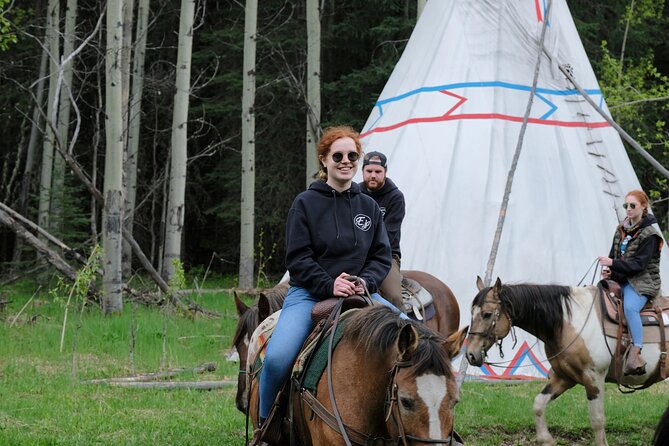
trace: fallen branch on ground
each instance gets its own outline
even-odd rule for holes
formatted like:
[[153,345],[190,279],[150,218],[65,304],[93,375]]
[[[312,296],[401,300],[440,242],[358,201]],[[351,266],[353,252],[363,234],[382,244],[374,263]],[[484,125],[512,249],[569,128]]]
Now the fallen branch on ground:
[[224,380],[220,381],[190,381],[192,382],[182,381],[156,382],[110,382],[105,384],[115,387],[137,388],[162,389],[180,389],[211,390],[238,384],[236,380]]
[[189,372],[198,373],[212,372],[216,370],[216,363],[206,363],[194,368],[185,368],[169,370],[161,372],[124,377],[109,378],[88,380],[83,382],[85,384],[110,384],[148,382],[163,379],[171,378],[180,374]]

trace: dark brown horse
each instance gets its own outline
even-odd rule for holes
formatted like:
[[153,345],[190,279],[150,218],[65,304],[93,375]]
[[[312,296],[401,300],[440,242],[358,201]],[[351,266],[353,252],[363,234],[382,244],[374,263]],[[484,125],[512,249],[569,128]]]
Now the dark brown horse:
[[[288,291],[288,282],[281,282],[269,291],[260,293],[258,301],[255,305],[248,307],[235,293],[235,301],[239,319],[232,345],[238,350],[240,363],[236,399],[236,407],[245,414],[247,409],[246,392],[246,356],[248,349],[248,343],[253,332],[257,327],[267,316],[280,309]],[[407,270],[401,272],[406,277],[414,280],[431,293],[435,310],[435,316],[426,322],[426,326],[447,337],[458,331],[460,319],[460,310],[456,299],[450,288],[435,276],[421,271]]]
[[[294,387],[292,394],[295,433],[299,444],[320,446],[345,445],[344,435],[353,444],[379,444],[387,445],[410,444],[450,444],[453,427],[453,414],[458,394],[450,359],[458,353],[464,340],[464,332],[457,333],[448,339],[419,323],[399,319],[396,313],[384,306],[372,306],[357,310],[344,324],[342,337],[332,354],[331,371],[323,370],[315,391]],[[255,379],[250,382],[249,415],[255,427],[258,423],[258,383]],[[283,431],[283,440],[277,444],[288,444],[289,432]]]

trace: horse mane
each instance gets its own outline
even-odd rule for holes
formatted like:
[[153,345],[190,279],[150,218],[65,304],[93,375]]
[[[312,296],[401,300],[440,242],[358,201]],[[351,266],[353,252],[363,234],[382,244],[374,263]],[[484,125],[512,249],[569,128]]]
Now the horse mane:
[[[561,332],[565,317],[564,308],[567,312],[567,317],[571,317],[571,308],[570,287],[558,285],[516,284],[512,285],[502,285],[500,297],[503,306],[514,324],[527,331],[536,334],[538,338],[549,339]],[[487,294],[491,291],[492,287],[486,287],[477,294],[473,302],[473,306],[480,306]]]
[[396,313],[384,306],[371,306],[356,312],[347,322],[347,329],[344,335],[355,340],[364,352],[371,354],[385,353],[396,344],[401,329],[407,324],[411,324],[417,329],[419,336],[418,345],[411,358],[411,374],[416,377],[430,372],[440,376],[445,376],[449,379],[453,377],[453,372],[450,365],[450,359],[444,346],[446,339],[440,334],[418,323],[411,321],[400,319]]

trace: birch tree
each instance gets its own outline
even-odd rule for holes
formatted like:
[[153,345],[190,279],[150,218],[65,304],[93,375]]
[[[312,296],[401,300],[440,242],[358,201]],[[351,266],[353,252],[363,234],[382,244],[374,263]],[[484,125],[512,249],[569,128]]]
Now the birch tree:
[[49,228],[49,217],[51,198],[55,135],[54,130],[56,126],[57,112],[57,95],[59,56],[60,52],[58,26],[60,17],[58,0],[49,0],[47,8],[46,37],[47,48],[49,55],[49,88],[46,111],[47,119],[43,142],[40,182],[40,188],[38,210],[38,225],[43,228]]
[[[129,132],[127,147],[127,155],[125,163],[126,183],[126,193],[124,226],[129,233],[133,234],[134,211],[136,200],[137,176],[137,164],[141,117],[142,95],[144,79],[144,70],[149,7],[149,0],[140,0],[137,9],[137,22],[133,60],[132,75],[132,89],[129,106],[129,116],[128,120]],[[131,270],[132,246],[125,240],[123,246],[123,275],[129,275]]]
[[187,167],[187,126],[190,88],[190,80],[195,0],[182,0],[181,5],[176,73],[176,90],[174,100],[171,145],[170,184],[167,210],[164,249],[163,276],[168,282],[174,273],[174,261],[181,258],[181,241],[183,229],[185,206],[185,194]]
[[246,0],[244,46],[243,72],[242,119],[242,165],[241,212],[240,256],[239,273],[239,288],[249,288],[253,287],[254,263],[254,256],[253,252],[254,244],[255,204],[255,113],[254,109],[255,97],[255,76],[256,54],[257,24],[257,0]]
[[104,202],[102,228],[104,255],[104,265],[102,309],[105,314],[119,313],[122,309],[122,270],[121,266],[122,246],[122,222],[123,202],[122,179],[123,143],[122,127],[122,76],[121,69],[123,18],[122,0],[108,0],[106,22],[107,26],[106,45],[105,125],[106,147],[104,178]]
[[[74,50],[76,38],[77,0],[67,0],[65,20],[65,27],[63,37],[63,52],[62,56],[63,64],[59,69],[62,80],[59,96],[58,127],[58,144],[61,150],[67,150],[69,138],[69,132],[73,70],[73,60],[68,59]],[[65,162],[61,156],[55,156],[54,160],[51,208],[51,220],[50,225],[53,230],[62,228],[62,211],[64,194]]]
[[316,155],[316,147],[320,134],[321,102],[320,98],[321,92],[320,80],[321,72],[320,62],[321,42],[321,28],[319,0],[306,0],[307,38],[307,108],[306,131],[306,187],[313,181],[313,175],[318,171],[319,167],[318,161]]
[[426,5],[427,1],[428,0],[417,0],[417,20],[419,19]]
[[[45,44],[43,48],[38,76],[36,84],[35,103],[33,108],[31,130],[26,153],[26,158],[19,197],[18,212],[22,215],[27,215],[27,207],[30,190],[34,173],[35,161],[35,157],[40,136],[43,119],[43,108],[46,72],[48,59],[48,51]],[[12,259],[12,263],[18,262],[21,258],[22,242],[17,239]]]

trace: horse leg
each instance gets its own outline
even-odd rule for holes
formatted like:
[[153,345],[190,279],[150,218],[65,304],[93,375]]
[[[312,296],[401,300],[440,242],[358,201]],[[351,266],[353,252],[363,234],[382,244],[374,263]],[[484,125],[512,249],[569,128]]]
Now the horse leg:
[[596,446],[608,446],[605,431],[605,414],[604,409],[605,385],[605,380],[604,375],[598,375],[589,383],[584,385],[586,389],[586,393],[588,400],[588,407],[591,424],[595,438],[595,442]]
[[537,437],[537,443],[542,446],[553,446],[556,444],[548,429],[545,417],[545,410],[549,403],[574,386],[575,382],[558,377],[552,370],[549,377],[549,382],[539,394],[535,397],[534,404],[535,421]]

